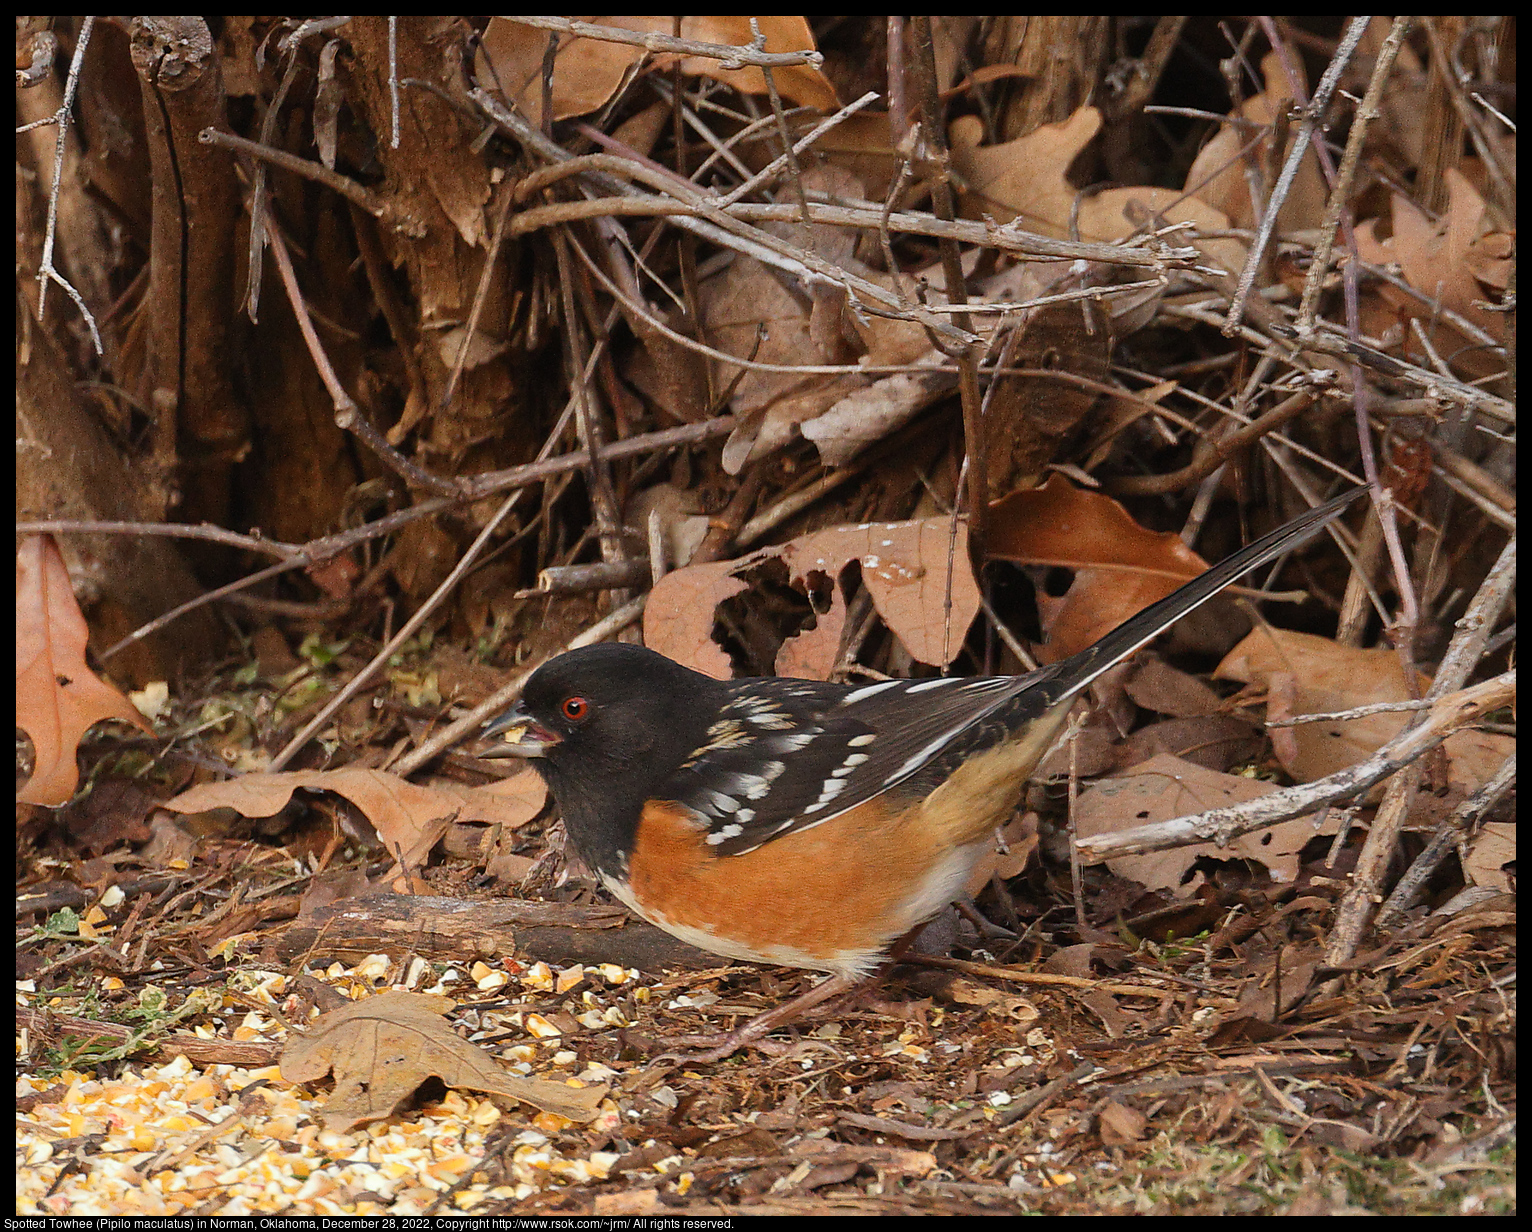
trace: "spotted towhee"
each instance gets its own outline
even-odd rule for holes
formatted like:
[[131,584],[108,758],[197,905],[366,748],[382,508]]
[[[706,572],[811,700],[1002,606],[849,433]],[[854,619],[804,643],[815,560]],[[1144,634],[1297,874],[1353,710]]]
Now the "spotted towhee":
[[579,854],[610,892],[641,917],[691,944],[725,957],[831,972],[831,979],[725,1037],[703,1059],[717,1059],[863,979],[878,967],[891,946],[957,897],[993,834],[1015,808],[1028,776],[1050,748],[1075,697],[1095,679],[1242,575],[1288,550],[1334,518],[1364,490],[1360,487],[1322,504],[1228,558],[1126,621],[1087,650],[1021,676],[895,680],[856,686],[778,677],[717,681],[636,645],[602,644],[567,653],[543,665],[528,679],[521,704],[489,723],[485,735],[512,734],[480,755],[536,758]]

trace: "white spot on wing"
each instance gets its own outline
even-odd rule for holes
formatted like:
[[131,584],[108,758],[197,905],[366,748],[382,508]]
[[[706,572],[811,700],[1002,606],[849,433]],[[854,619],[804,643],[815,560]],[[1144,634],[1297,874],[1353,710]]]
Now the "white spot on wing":
[[852,705],[874,695],[899,686],[907,682],[899,680],[892,680],[878,683],[860,688],[845,696],[842,700],[841,705],[846,706]]
[[953,738],[961,728],[954,728],[947,731],[912,756],[896,770],[890,774],[887,781],[891,783],[898,780],[923,765]]

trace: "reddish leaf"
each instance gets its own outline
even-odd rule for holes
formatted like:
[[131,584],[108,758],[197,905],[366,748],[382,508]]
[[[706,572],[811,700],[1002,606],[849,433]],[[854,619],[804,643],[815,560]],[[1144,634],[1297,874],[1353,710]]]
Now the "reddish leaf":
[[68,574],[56,544],[49,535],[24,538],[17,556],[17,725],[31,737],[34,750],[34,773],[17,797],[21,802],[53,807],[67,803],[79,783],[75,753],[82,735],[96,722],[110,718],[130,723],[152,736],[153,730],[124,695],[95,675],[85,662],[88,627],[74,596]]

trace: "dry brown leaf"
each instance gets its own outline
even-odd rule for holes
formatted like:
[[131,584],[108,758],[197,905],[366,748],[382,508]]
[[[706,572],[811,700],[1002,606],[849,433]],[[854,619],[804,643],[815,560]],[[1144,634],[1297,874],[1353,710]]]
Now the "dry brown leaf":
[[199,813],[226,806],[248,817],[270,817],[285,807],[295,789],[326,790],[342,795],[356,805],[374,826],[386,850],[411,868],[420,866],[451,820],[491,822],[515,829],[536,817],[546,799],[546,789],[537,773],[519,774],[488,787],[468,788],[450,784],[422,787],[380,770],[351,767],[334,770],[247,774],[235,779],[197,786],[164,803],[164,808],[181,813]]
[[[1281,159],[1274,159],[1269,151],[1272,124],[1293,105],[1293,96],[1278,52],[1268,52],[1261,65],[1267,88],[1246,101],[1230,114],[1268,129],[1243,157],[1236,157],[1254,134],[1247,126],[1225,125],[1199,152],[1186,177],[1186,187],[1202,202],[1220,212],[1238,227],[1253,228],[1255,224],[1246,169],[1249,162],[1262,169],[1281,165]],[[1278,216],[1278,227],[1285,232],[1320,226],[1328,198],[1313,148],[1304,155]],[[1289,150],[1281,151],[1284,160]],[[1288,149],[1292,140],[1290,127]]]
[[644,614],[644,645],[715,679],[728,679],[733,675],[730,657],[712,638],[713,617],[718,604],[749,588],[747,582],[733,575],[737,562],[713,562],[679,569],[665,575],[652,589]]
[[[759,363],[797,367],[850,363],[864,347],[841,288],[816,286],[805,291],[784,285],[777,273],[754,259],[739,257],[719,276],[703,284],[701,310],[709,340],[718,350]],[[733,387],[729,406],[742,421],[724,445],[724,470],[736,475],[748,461],[776,450],[794,438],[796,425],[821,414],[839,399],[866,384],[868,379],[855,373],[833,376],[792,371],[743,370],[720,362],[713,378],[718,389]],[[832,264],[880,280],[854,259],[856,233],[840,227],[767,223],[764,228],[804,245]],[[839,196],[861,197],[862,184],[846,170],[823,164],[802,173],[803,187]]]
[[1502,891],[1510,891],[1511,881],[1505,866],[1516,862],[1516,824],[1508,822],[1490,822],[1471,841],[1463,866],[1465,878],[1471,885],[1495,888]]
[[1138,525],[1116,500],[1080,489],[1054,474],[1042,488],[1013,494],[991,506],[988,555],[1020,564],[1069,568],[1076,572],[1073,583],[1063,597],[1038,596],[1039,611],[1047,641],[1037,651],[1042,662],[1056,662],[1089,646],[1133,615],[1207,569],[1206,563],[1173,533],[1149,531]]
[[[624,379],[660,412],[662,422],[684,423],[701,421],[709,416],[711,399],[707,358],[663,331],[652,317],[619,301],[625,319],[641,344],[628,350],[622,365]],[[685,327],[684,313],[674,310],[659,316],[670,328]]]
[[[1137,766],[1129,775],[1098,781],[1078,797],[1076,817],[1077,833],[1081,839],[1182,817],[1259,798],[1278,789],[1272,784],[1209,770],[1167,755],[1159,755]],[[1181,882],[1200,856],[1223,860],[1246,858],[1265,864],[1274,881],[1290,882],[1299,874],[1301,848],[1316,834],[1334,832],[1333,813],[1328,828],[1316,827],[1313,817],[1303,817],[1234,839],[1227,848],[1204,842],[1165,851],[1110,858],[1104,862],[1112,872],[1153,889],[1164,889],[1186,898],[1202,884],[1201,873]]]
[[[1268,718],[1284,718],[1311,713],[1331,712],[1374,703],[1408,700],[1396,653],[1390,650],[1369,650],[1339,645],[1330,639],[1268,627],[1255,629],[1230,652],[1214,672],[1217,677],[1261,686],[1285,701],[1283,706],[1268,705]],[[1310,782],[1345,769],[1368,757],[1400,732],[1408,718],[1404,713],[1387,712],[1354,719],[1301,724],[1291,729],[1291,740],[1274,743],[1285,769],[1299,782]],[[1452,733],[1444,743],[1452,782],[1465,792],[1477,789],[1515,748],[1511,738],[1469,729]],[[1429,679],[1420,675],[1420,691],[1429,687]]]
[[[1405,281],[1426,297],[1426,303],[1386,283],[1376,293],[1404,319],[1419,318],[1428,323],[1428,333],[1452,328],[1433,313],[1430,302],[1437,302],[1465,317],[1497,339],[1504,339],[1504,315],[1473,306],[1485,297],[1484,286],[1504,289],[1510,266],[1511,236],[1486,232],[1484,199],[1462,173],[1450,168],[1445,173],[1449,196],[1448,212],[1439,222],[1434,222],[1403,195],[1392,197],[1392,237],[1380,241],[1377,237],[1377,220],[1371,218],[1356,227],[1358,253],[1365,262],[1382,265],[1397,264]],[[1476,376],[1500,368],[1502,361],[1489,353],[1469,352],[1470,370]],[[1451,339],[1462,339],[1454,330]]]
[[1141,1140],[1147,1131],[1148,1119],[1142,1112],[1110,1099],[1100,1110],[1099,1123],[1102,1143],[1109,1146],[1123,1145]]
[[[1022,227],[1058,238],[1071,238],[1072,209],[1080,193],[1067,180],[1067,167],[1101,128],[1100,112],[1086,105],[1062,122],[1042,126],[1014,141],[982,147],[983,125],[978,116],[959,116],[950,127],[953,167],[963,179],[963,214],[973,218],[988,217],[1001,224],[1019,219]],[[1081,200],[1075,222],[1080,240],[1111,242],[1128,237],[1144,226],[1192,221],[1202,231],[1226,231],[1230,225],[1226,215],[1194,196],[1150,185],[1110,189]],[[1243,267],[1245,246],[1232,239],[1211,239],[1196,243],[1209,259],[1232,273]]]
[[34,773],[18,793],[19,802],[54,807],[67,803],[78,785],[77,747],[85,732],[95,723],[109,718],[129,723],[153,737],[153,730],[127,698],[92,672],[85,659],[89,628],[75,598],[61,554],[51,536],[27,536],[18,548],[16,608],[17,664],[16,725],[31,738],[34,754]]
[[1018,219],[1025,228],[1060,238],[1067,237],[1071,210],[1078,191],[1066,180],[1068,165],[1100,130],[1101,115],[1094,107],[1081,107],[1064,121],[1041,126],[1017,140],[983,147],[983,123],[979,116],[961,116],[951,123],[949,133],[953,168],[962,177],[964,214],[970,218],[991,217],[1001,225]]
[[888,113],[863,110],[845,118],[816,143],[816,150],[831,162],[852,172],[862,181],[868,200],[884,201],[894,178],[898,175],[902,160],[893,143]]
[[801,435],[815,444],[825,467],[842,467],[865,448],[880,441],[957,387],[957,375],[948,359],[939,352],[930,351],[914,362],[930,371],[895,373],[854,389],[840,397],[821,414],[800,422]]
[[953,1004],[986,1008],[993,1016],[1009,1018],[1021,1025],[1030,1025],[1040,1017],[1040,1012],[1030,999],[1012,992],[994,988],[963,978],[954,978],[943,987],[942,995]]
[[997,842],[991,844],[979,860],[970,874],[964,890],[970,896],[976,896],[995,876],[1004,881],[1023,873],[1039,846],[1039,815],[1034,812],[1014,814],[1000,831]]
[[[1279,965],[1274,955],[1264,960],[1249,973],[1236,1013],[1238,1017],[1272,1023],[1280,1021],[1282,1014],[1289,1010],[1307,994],[1320,958],[1317,948],[1289,943],[1282,948]],[[1274,1005],[1278,987],[1281,994],[1281,1006]]]
[[441,1016],[455,1007],[451,998],[391,990],[323,1015],[307,1035],[291,1038],[279,1061],[283,1078],[294,1083],[315,1081],[334,1071],[335,1091],[321,1111],[328,1129],[344,1133],[363,1123],[388,1118],[428,1077],[437,1077],[450,1088],[474,1090],[509,1097],[579,1123],[594,1119],[607,1088],[580,1087],[508,1074],[490,1055],[455,1034]]
[[1123,681],[1124,690],[1136,704],[1164,715],[1181,718],[1202,716],[1217,713],[1222,709],[1222,700],[1214,690],[1200,679],[1171,666],[1153,654],[1141,654],[1135,658],[1132,668]]
[[[1016,373],[1000,376],[987,396],[984,416],[989,496],[994,501],[1018,490],[1033,488],[1045,467],[1059,458],[1062,446],[1100,399],[1096,392],[1046,375]],[[1059,303],[1034,308],[1016,328],[1009,367],[1070,375],[1101,384],[1106,381],[1112,342],[1103,310],[1095,304]]]
[[[955,545],[949,519],[834,527],[802,536],[785,544],[762,549],[738,560],[695,565],[667,574],[652,590],[645,613],[644,644],[694,669],[724,680],[732,674],[728,657],[711,639],[716,604],[748,587],[740,576],[768,560],[780,560],[787,566],[790,583],[807,591],[816,573],[830,580],[833,606],[827,620],[845,619],[839,585],[833,584],[849,561],[861,561],[862,580],[883,620],[917,661],[938,664],[955,656],[979,607],[979,595],[969,567],[965,528],[959,525]],[[778,662],[817,679],[826,679],[835,654],[828,635],[812,630],[784,643]],[[952,563],[950,631],[946,619],[948,561]]]
[[[717,59],[661,53],[651,55],[639,47],[560,34],[552,75],[552,119],[560,120],[594,111],[608,101],[632,71],[665,71],[680,57],[682,73],[710,77],[748,94],[766,94],[765,76],[759,68],[723,69]],[[479,52],[478,75],[485,86],[497,83],[535,125],[542,122],[543,62],[551,33],[510,20],[496,19],[486,29]],[[773,69],[773,80],[779,92],[793,103],[827,112],[838,106],[834,88],[820,71],[807,65]],[[731,46],[748,46],[753,38],[747,15],[683,16],[680,28],[680,38]],[[811,51],[816,47],[806,19],[800,16],[758,16],[767,52]],[[669,36],[675,32],[672,17],[623,15],[587,18],[591,23],[625,30]]]
[[1165,720],[1140,727],[1113,749],[1112,768],[1120,770],[1133,766],[1163,752],[1207,768],[1222,771],[1261,755],[1264,747],[1261,725],[1241,715],[1227,714],[1202,714]]

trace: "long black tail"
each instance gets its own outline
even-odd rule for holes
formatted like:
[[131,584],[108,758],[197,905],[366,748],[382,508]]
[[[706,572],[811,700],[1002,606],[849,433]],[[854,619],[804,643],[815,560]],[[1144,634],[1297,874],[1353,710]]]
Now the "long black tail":
[[1047,691],[1053,703],[1079,693],[1100,675],[1144,645],[1241,576],[1310,538],[1369,489],[1359,486],[1321,504],[1266,535],[1212,567],[1165,598],[1142,610],[1085,650],[1055,665]]

